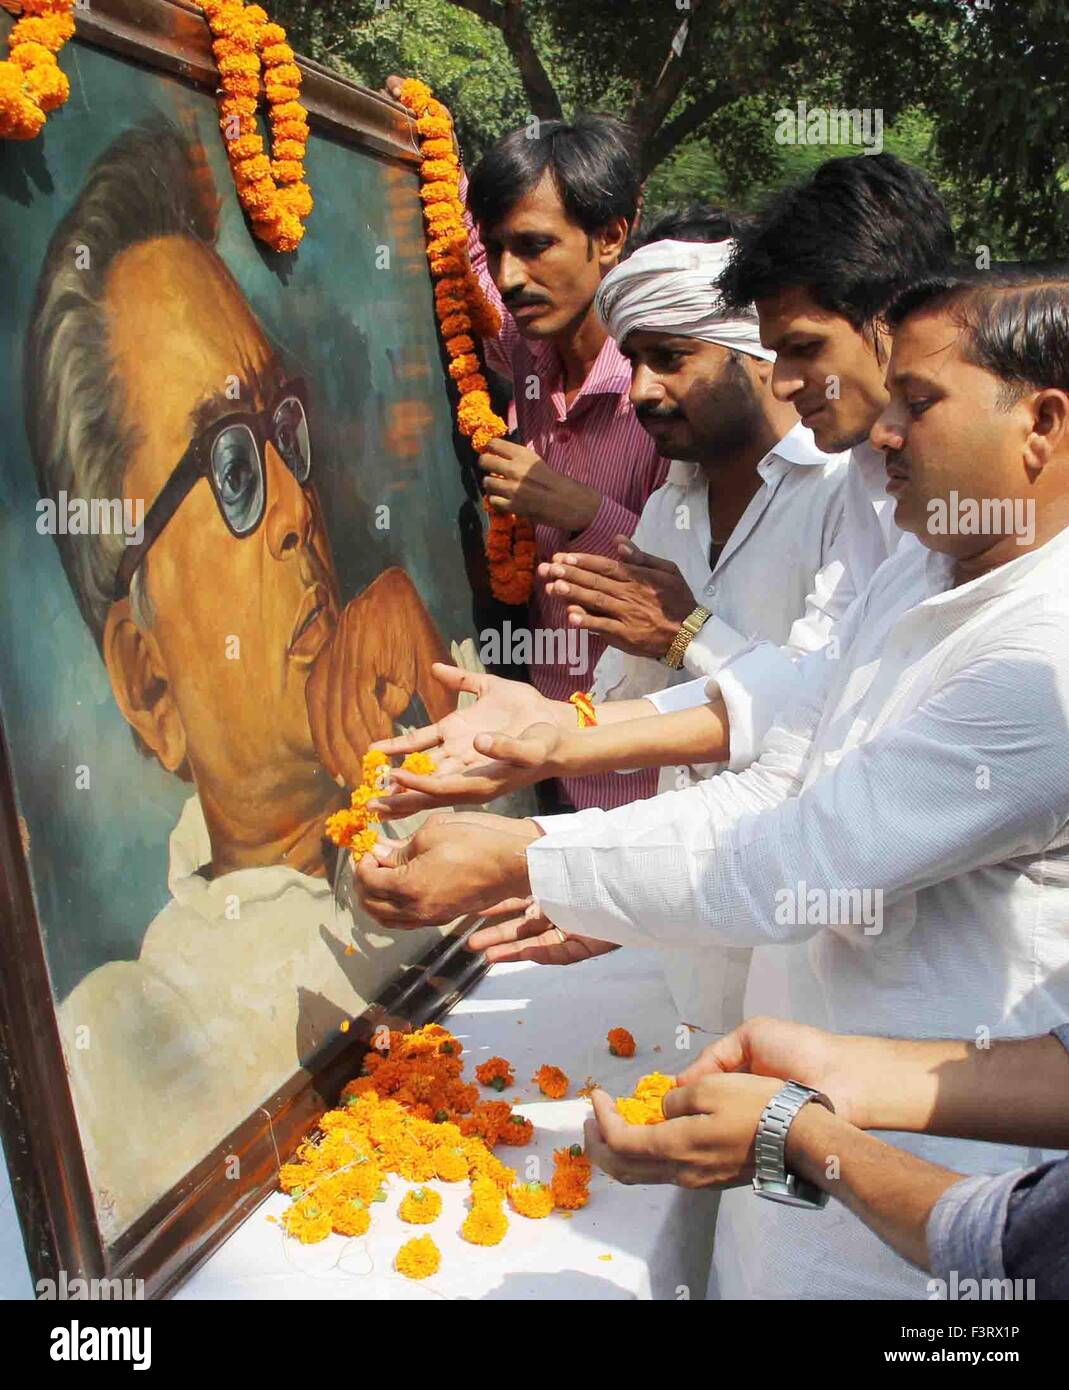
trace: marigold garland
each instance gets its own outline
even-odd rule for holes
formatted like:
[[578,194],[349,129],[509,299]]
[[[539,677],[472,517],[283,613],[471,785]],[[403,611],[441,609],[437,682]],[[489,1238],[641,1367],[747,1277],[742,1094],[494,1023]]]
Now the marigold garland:
[[[427,256],[435,285],[435,307],[450,363],[449,372],[458,388],[457,426],[478,453],[483,453],[492,440],[507,435],[507,423],[493,412],[487,385],[471,334],[494,336],[501,330],[497,312],[484,296],[468,260],[464,210],[459,197],[460,168],[453,141],[453,122],[448,108],[434,98],[431,88],[414,78],[401,83],[398,100],[414,115],[421,144],[421,197],[427,229]],[[534,529],[528,520],[498,511],[485,504],[490,519],[486,547],[492,592],[497,599],[516,606],[528,602],[532,588],[536,554]]]
[[[219,119],[238,196],[257,236],[277,252],[294,251],[304,236],[304,223],[315,205],[305,177],[304,161],[308,137],[308,116],[299,99],[302,77],[283,27],[270,21],[262,6],[235,0],[198,0],[213,35],[213,49],[220,75]],[[271,157],[267,156],[256,118],[261,70],[271,136]]]
[[666,1118],[663,1111],[663,1097],[677,1084],[673,1077],[656,1072],[640,1078],[631,1097],[617,1098],[616,1109],[628,1123],[643,1125],[662,1123]]
[[634,1037],[626,1028],[618,1027],[610,1030],[607,1036],[607,1040],[610,1052],[616,1056],[629,1058],[635,1055],[636,1045]]
[[69,97],[70,82],[58,64],[56,55],[74,34],[75,26],[72,14],[74,0],[23,0],[22,15],[11,30],[8,39],[9,59],[0,62],[0,138],[28,140],[37,136],[45,124],[47,114],[64,104]]

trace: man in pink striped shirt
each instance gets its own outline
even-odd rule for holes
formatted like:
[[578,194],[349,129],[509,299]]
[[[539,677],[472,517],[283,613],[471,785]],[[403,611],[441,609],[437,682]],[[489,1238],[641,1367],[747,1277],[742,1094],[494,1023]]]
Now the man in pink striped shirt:
[[[499,439],[479,459],[490,506],[527,517],[535,526],[538,561],[564,549],[615,556],[614,536],[633,532],[648,496],[663,483],[668,467],[629,403],[631,367],[598,319],[592,304],[600,282],[619,260],[637,211],[639,184],[621,123],[609,117],[584,116],[571,123],[543,121],[535,133],[524,127],[498,140],[474,169],[467,191],[470,260],[486,294],[501,312],[502,332],[484,343],[487,365],[512,383],[516,441]],[[584,632],[578,661],[564,603],[536,580],[529,608],[529,627],[543,638],[532,642],[531,681],[542,694],[557,701],[588,689],[604,640]],[[582,780],[582,804],[607,808],[655,793],[656,775],[646,770],[626,780],[610,774]],[[573,799],[573,785],[562,783],[563,798]]]

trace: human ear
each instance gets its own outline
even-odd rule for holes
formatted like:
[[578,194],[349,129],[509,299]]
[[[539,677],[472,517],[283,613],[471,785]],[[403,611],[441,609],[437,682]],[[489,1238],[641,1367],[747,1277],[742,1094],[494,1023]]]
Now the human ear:
[[122,714],[145,746],[168,772],[182,773],[186,762],[187,746],[186,733],[173,696],[173,690],[156,639],[137,624],[132,615],[129,598],[114,603],[106,620],[101,651],[115,700]]
[[629,232],[629,225],[622,216],[613,219],[600,230],[595,238],[599,261],[601,265],[607,269],[615,265],[622,254]]
[[1063,449],[1069,441],[1069,394],[1056,388],[1037,392],[1030,402],[1032,425],[1024,444],[1024,460],[1026,468],[1033,477],[1037,476],[1056,453]]

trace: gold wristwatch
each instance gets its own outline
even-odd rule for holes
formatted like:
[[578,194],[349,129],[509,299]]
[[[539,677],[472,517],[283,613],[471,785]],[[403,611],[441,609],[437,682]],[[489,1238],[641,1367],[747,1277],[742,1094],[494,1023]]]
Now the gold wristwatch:
[[664,663],[672,669],[677,670],[682,667],[684,654],[690,643],[711,616],[711,611],[698,605],[685,619],[663,659]]

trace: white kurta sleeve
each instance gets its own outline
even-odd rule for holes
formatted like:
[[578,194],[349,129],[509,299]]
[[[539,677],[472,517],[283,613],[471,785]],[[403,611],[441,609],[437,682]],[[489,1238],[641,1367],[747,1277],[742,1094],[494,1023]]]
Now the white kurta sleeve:
[[[528,847],[532,890],[550,919],[566,930],[625,945],[771,944],[805,940],[820,928],[780,910],[783,894],[800,882],[827,895],[878,889],[885,904],[973,869],[1044,849],[1063,830],[1069,805],[1069,670],[1054,671],[1050,652],[1060,650],[1048,633],[1044,647],[979,655],[924,701],[909,717],[847,753],[799,793],[796,766],[807,731],[789,727],[799,713],[802,725],[814,711],[805,699],[770,735],[758,763],[739,775],[726,772],[695,788],[645,801],[646,814],[614,822],[615,811],[574,831],[550,834]],[[752,809],[763,793],[770,798],[764,810]],[[1063,633],[1059,660],[1069,668]]]

